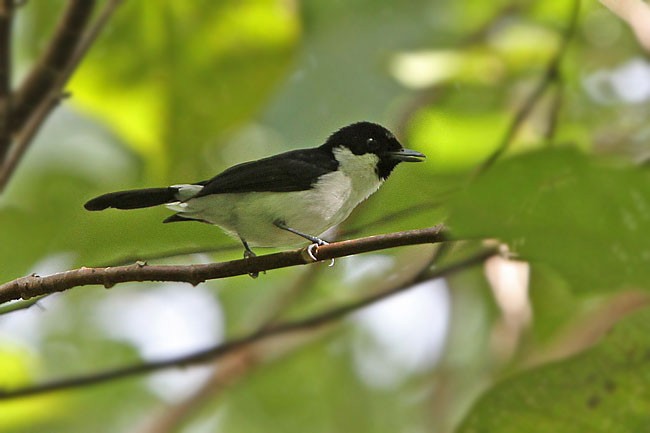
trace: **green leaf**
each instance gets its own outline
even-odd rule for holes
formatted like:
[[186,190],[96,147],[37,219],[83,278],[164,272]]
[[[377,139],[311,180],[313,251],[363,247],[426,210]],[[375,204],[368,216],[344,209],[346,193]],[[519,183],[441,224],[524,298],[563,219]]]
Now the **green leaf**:
[[625,165],[618,166],[588,157],[572,149],[548,149],[515,157],[496,165],[473,183],[454,205],[450,225],[456,236],[467,237],[497,238],[507,243],[521,257],[534,263],[546,263],[562,274],[571,284],[574,290],[589,292],[612,290],[633,286],[650,288],[650,247],[646,236],[650,229],[650,178],[646,172],[638,168]]
[[174,178],[201,178],[201,169],[208,175],[204,150],[211,148],[233,128],[249,118],[264,103],[279,80],[284,77],[299,36],[299,24],[295,8],[276,0],[258,0],[214,2],[204,0],[190,3],[168,1],[156,3],[126,2],[71,83],[76,104],[111,124],[115,131],[149,163],[149,175],[159,182],[166,178],[173,163]]
[[485,394],[474,407],[458,431],[464,433],[552,432],[557,433],[589,432],[596,433],[627,433],[647,431],[650,421],[650,371],[647,367],[648,357],[650,353],[650,341],[647,337],[650,332],[650,313],[647,309],[619,323],[596,347],[571,359],[517,375],[505,381]]

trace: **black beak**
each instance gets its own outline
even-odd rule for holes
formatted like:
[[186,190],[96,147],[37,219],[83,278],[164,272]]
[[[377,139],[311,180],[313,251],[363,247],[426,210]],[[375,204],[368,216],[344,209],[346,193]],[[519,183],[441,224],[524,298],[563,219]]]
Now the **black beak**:
[[387,152],[388,157],[395,160],[402,162],[422,162],[427,157],[421,153],[414,150],[406,149],[400,149],[402,150]]

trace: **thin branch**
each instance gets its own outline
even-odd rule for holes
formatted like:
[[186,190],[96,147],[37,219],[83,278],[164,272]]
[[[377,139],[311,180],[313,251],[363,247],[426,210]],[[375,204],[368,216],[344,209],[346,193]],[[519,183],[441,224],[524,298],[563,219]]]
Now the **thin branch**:
[[[170,407],[168,406],[159,408],[157,414],[151,414],[148,418],[149,422],[135,432],[146,433],[172,433],[182,431],[181,425],[193,414],[200,411],[206,403],[218,401],[219,397],[243,378],[249,375],[257,368],[263,366],[269,357],[269,349],[268,345],[258,343],[243,347],[239,350],[235,350],[220,358],[213,374],[196,392],[186,399]],[[283,345],[278,355],[278,347],[273,347],[272,354],[274,360],[305,344],[305,340],[312,341],[319,337],[320,333],[308,334],[305,339],[301,333],[299,341],[291,341]]]
[[174,367],[184,367],[215,360],[231,353],[271,337],[297,332],[311,330],[335,321],[353,312],[404,291],[421,282],[448,276],[454,273],[482,263],[488,258],[497,253],[496,248],[489,248],[480,251],[469,257],[446,266],[434,269],[428,269],[405,282],[389,290],[367,296],[358,300],[303,319],[281,323],[224,343],[187,355],[156,361],[138,364],[83,376],[51,381],[38,385],[10,390],[0,391],[0,399],[11,399],[54,391],[82,387]]
[[11,129],[10,125],[11,107],[11,72],[12,68],[11,57],[11,36],[14,5],[13,0],[0,0],[0,161],[3,161],[10,148],[11,142]]
[[[308,254],[308,248],[290,251],[219,263],[178,266],[170,265],[151,266],[138,263],[132,265],[102,268],[88,268],[84,267],[43,277],[32,275],[13,280],[0,286],[0,304],[11,300],[26,299],[41,295],[63,291],[76,287],[88,285],[102,285],[109,288],[119,283],[141,281],[168,281],[185,282],[196,285],[207,280],[257,273],[274,269],[313,263],[313,259]],[[318,247],[314,253],[319,261],[401,246],[441,242],[447,240],[447,233],[441,224],[430,228],[393,233],[338,242]]]
[[47,97],[65,72],[82,36],[84,30],[90,20],[95,4],[95,0],[68,0],[68,4],[59,21],[56,29],[47,48],[36,62],[14,95],[13,114],[11,124],[14,131],[20,130],[30,116],[42,103]]
[[555,139],[561,110],[564,100],[564,88],[561,76],[559,76],[557,80],[558,82],[556,86],[548,117],[548,122],[544,136],[548,144],[552,145]]
[[575,32],[578,20],[580,7],[580,0],[574,0],[570,15],[568,24],[565,30],[557,50],[547,66],[544,74],[537,85],[519,108],[509,126],[498,147],[481,165],[474,176],[480,175],[493,165],[496,160],[502,156],[510,146],[516,134],[525,120],[527,119],[549,86],[557,81],[559,76],[559,67]]
[[[63,88],[75,71],[82,60],[99,35],[122,0],[108,0],[97,18],[92,25],[79,41],[63,72],[56,75],[58,77],[37,106],[32,106],[30,113],[22,122],[26,122],[16,134],[10,153],[0,167],[0,192],[4,189],[27,149],[49,115],[53,109],[57,106],[64,95]],[[13,123],[12,128],[15,132],[16,128]]]

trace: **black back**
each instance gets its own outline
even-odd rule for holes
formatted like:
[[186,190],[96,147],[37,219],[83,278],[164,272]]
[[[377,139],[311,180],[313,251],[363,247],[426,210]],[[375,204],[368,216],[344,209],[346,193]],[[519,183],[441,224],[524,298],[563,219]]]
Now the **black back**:
[[310,188],[322,175],[337,169],[338,163],[330,151],[320,148],[313,148],[290,151],[266,158],[236,165],[226,170],[209,180],[198,184],[206,186],[194,197],[199,197],[212,194],[256,192],[281,192],[302,191]]

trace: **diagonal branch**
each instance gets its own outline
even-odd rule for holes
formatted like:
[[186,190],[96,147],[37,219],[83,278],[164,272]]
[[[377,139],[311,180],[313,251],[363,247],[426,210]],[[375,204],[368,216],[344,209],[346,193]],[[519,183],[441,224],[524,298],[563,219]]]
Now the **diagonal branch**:
[[560,66],[577,27],[580,8],[580,0],[573,0],[567,27],[566,27],[558,48],[546,67],[544,74],[529,96],[524,101],[516,113],[500,143],[496,150],[480,165],[475,174],[475,177],[483,173],[497,161],[509,148],[516,134],[523,123],[529,116],[547,90],[551,85],[560,81]]
[[[0,192],[5,188],[22,157],[43,124],[51,112],[59,103],[63,95],[64,87],[114,12],[123,0],[107,0],[106,4],[93,24],[83,35],[75,46],[72,54],[63,70],[55,74],[55,78],[43,95],[39,97],[39,103],[35,105],[31,104],[28,115],[21,122],[22,127],[18,129],[14,118],[11,128],[14,133],[14,143],[5,159],[0,161]],[[16,109],[15,103],[12,108]],[[85,4],[84,0],[80,2]]]
[[51,381],[38,385],[11,390],[0,391],[0,399],[11,399],[60,390],[76,388],[97,384],[174,367],[183,367],[212,361],[272,337],[314,329],[333,322],[353,312],[404,291],[421,282],[448,276],[459,271],[481,264],[488,258],[498,253],[496,248],[487,248],[468,257],[443,267],[433,269],[428,268],[411,279],[388,290],[370,295],[353,302],[336,307],[306,318],[277,324],[239,338],[234,339],[194,353],[177,357],[133,365],[83,376]]
[[[289,251],[237,260],[208,264],[175,266],[169,265],[151,266],[139,263],[123,266],[100,268],[88,268],[84,267],[43,277],[35,275],[23,277],[0,285],[0,303],[68,290],[74,287],[89,285],[102,285],[108,288],[120,283],[142,281],[168,281],[185,282],[196,285],[207,280],[257,273],[274,269],[308,264],[314,262],[305,249]],[[436,243],[448,240],[446,231],[442,224],[429,228],[380,235],[338,242],[318,247],[315,253],[319,261],[401,246],[428,243]]]
[[68,0],[68,4],[60,19],[55,32],[47,48],[35,64],[16,92],[14,98],[13,113],[11,121],[13,130],[17,131],[21,129],[31,114],[40,105],[63,74],[75,52],[84,31],[90,19],[96,0]]

